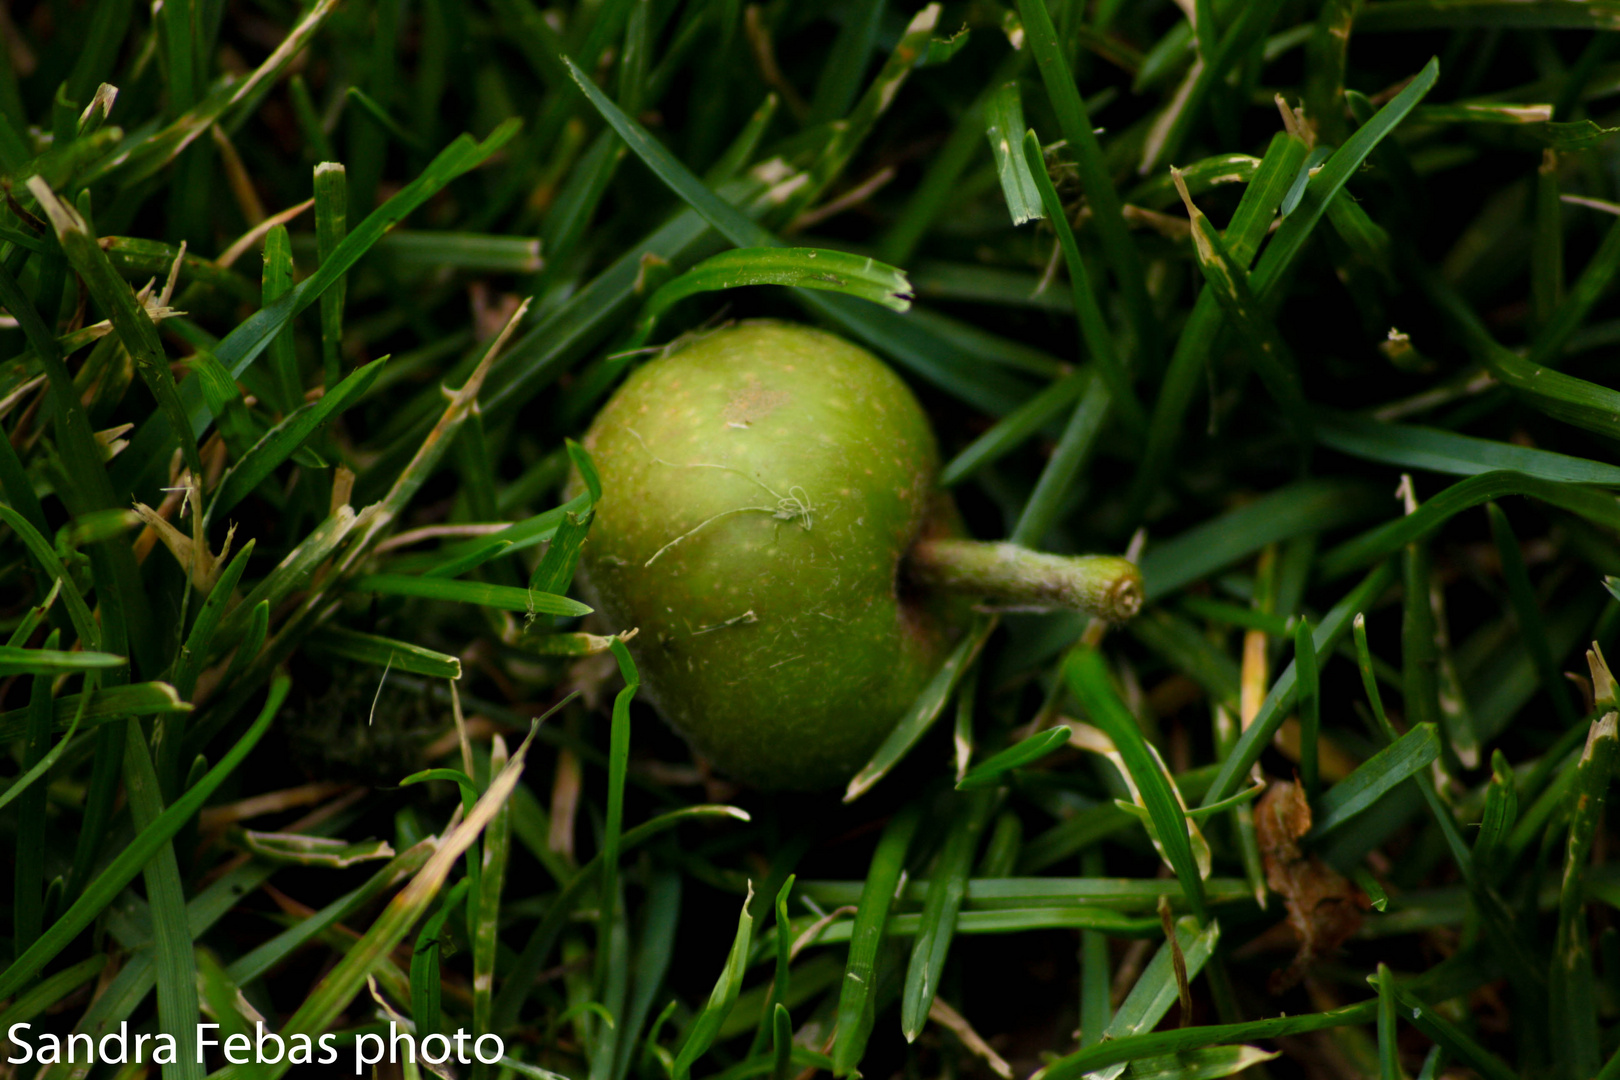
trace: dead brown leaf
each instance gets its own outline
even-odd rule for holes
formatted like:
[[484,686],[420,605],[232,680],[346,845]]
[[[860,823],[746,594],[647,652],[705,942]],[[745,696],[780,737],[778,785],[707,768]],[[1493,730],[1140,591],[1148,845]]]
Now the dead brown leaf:
[[1283,899],[1289,924],[1298,941],[1298,952],[1289,966],[1272,974],[1271,991],[1277,995],[1296,985],[1314,960],[1331,955],[1359,928],[1370,903],[1360,888],[1314,855],[1303,853],[1298,843],[1310,830],[1313,818],[1302,788],[1297,782],[1272,782],[1259,800],[1254,815],[1256,837],[1266,871],[1267,885]]

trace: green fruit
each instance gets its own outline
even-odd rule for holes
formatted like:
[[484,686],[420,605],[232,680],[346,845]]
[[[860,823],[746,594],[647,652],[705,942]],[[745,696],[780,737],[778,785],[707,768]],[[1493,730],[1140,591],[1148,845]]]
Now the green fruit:
[[[603,492],[582,558],[586,589],[614,627],[640,631],[631,645],[647,691],[667,719],[722,771],[763,788],[809,790],[838,784],[865,763],[936,670],[962,626],[967,606],[948,592],[915,584],[904,560],[920,538],[945,541],[934,546],[955,566],[954,510],[936,490],[937,450],[926,417],[903,381],[869,353],[828,333],[783,323],[751,322],[713,333],[637,369],[598,415],[584,441],[600,474]],[[959,590],[989,592],[936,567],[917,576]],[[973,550],[1017,548],[964,542]]]

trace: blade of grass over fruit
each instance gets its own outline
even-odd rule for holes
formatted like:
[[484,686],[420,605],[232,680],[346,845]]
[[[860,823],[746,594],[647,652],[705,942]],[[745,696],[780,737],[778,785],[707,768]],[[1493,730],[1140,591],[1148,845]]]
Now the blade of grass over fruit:
[[1388,505],[1387,494],[1356,483],[1322,478],[1299,481],[1276,490],[1240,508],[1163,543],[1149,547],[1140,561],[1147,601],[1151,602],[1177,591],[1276,542],[1306,533],[1341,527],[1374,515]]
[[358,369],[315,402],[295,410],[269,431],[242,456],[220,480],[208,512],[209,521],[227,514],[322,428],[365,396],[389,358],[383,357]]
[[388,637],[360,632],[337,626],[328,626],[313,632],[308,639],[308,647],[316,653],[433,678],[460,679],[462,671],[461,661],[457,657]]
[[588,614],[592,609],[567,597],[480,582],[395,574],[369,574],[353,579],[348,586],[354,591],[385,595],[408,596],[480,605],[513,612],[573,616]]
[[1421,426],[1382,423],[1346,414],[1318,412],[1316,436],[1321,443],[1345,454],[1408,468],[1417,468],[1455,475],[1470,476],[1498,470],[1510,470],[1550,481],[1620,487],[1620,468],[1589,459]]
[[672,1074],[675,1080],[687,1080],[692,1066],[712,1045],[722,1024],[734,1005],[740,992],[752,938],[753,918],[749,911],[749,902],[753,899],[751,886],[738,918],[736,935],[720,975],[704,1008],[697,1018],[673,1063]]
[[1318,801],[1314,814],[1315,820],[1311,835],[1312,841],[1319,841],[1372,806],[1387,793],[1437,759],[1440,748],[1437,727],[1427,723],[1415,727],[1363,763],[1349,777],[1330,788]]
[[844,802],[852,802],[881,780],[910,750],[935,722],[969,666],[974,662],[998,622],[994,615],[978,615],[960,642],[869,761],[849,782],[844,795]]
[[1202,923],[1208,920],[1203,879],[1190,841],[1188,820],[1164,767],[1145,741],[1140,727],[1119,697],[1101,655],[1094,649],[1082,646],[1071,652],[1062,669],[1066,686],[1084,706],[1089,719],[1112,740],[1142,801],[1166,857],[1196,918]]
[[1514,472],[1496,471],[1461,480],[1430,499],[1414,512],[1347,541],[1322,554],[1317,570],[1323,580],[1332,580],[1400,550],[1405,544],[1428,534],[1461,511],[1510,494],[1530,496],[1572,512],[1595,523],[1611,528],[1620,526],[1620,509],[1612,496],[1585,486],[1552,482]]
[[[914,320],[899,320],[899,315],[856,303],[845,297],[800,289],[797,294],[800,304],[831,319],[848,332],[974,404],[1002,414],[1016,407],[1024,399],[1018,383],[984,373],[973,352],[944,367],[959,351]],[[737,247],[781,247],[783,242],[713,191],[631,118],[625,115],[571,60],[565,59],[575,83],[602,116],[660,180]]]
[[[1132,489],[1132,517],[1137,518],[1151,495],[1157,490],[1172,462],[1194,394],[1205,378],[1206,364],[1224,320],[1224,311],[1208,287],[1201,291],[1186,324],[1178,338],[1150,418],[1147,439]],[[1304,140],[1285,133],[1275,134],[1254,176],[1246,188],[1223,239],[1234,262],[1246,268],[1251,264],[1272,224],[1274,218],[1310,151]]]
[[[1081,186],[1093,211],[1092,223],[1098,234],[1105,255],[1124,296],[1125,305],[1140,351],[1151,369],[1162,351],[1162,338],[1147,290],[1139,252],[1127,228],[1122,205],[1066,56],[1066,48],[1059,37],[1043,0],[1020,0],[1018,7],[1025,35],[1043,80],[1061,132],[1075,158]],[[1068,219],[1061,213],[1053,219]],[[1044,161],[1038,167],[1045,174]]]
[[1084,344],[1109,390],[1122,419],[1134,433],[1145,431],[1146,416],[1131,384],[1130,377],[1105,318],[1059,197],[1046,170],[1039,141],[1033,130],[1028,130],[1022,141],[1023,155],[1060,245],[1069,274],[1075,310]]
[[1524,560],[1523,551],[1505,514],[1495,502],[1487,502],[1486,508],[1511,606],[1522,638],[1533,662],[1544,692],[1551,697],[1560,721],[1565,726],[1576,724],[1579,720],[1552,652],[1539,606]]
[[1013,770],[1038,761],[1070,742],[1068,729],[1060,727],[1027,738],[975,766],[955,786],[959,792],[998,784]]
[[[573,905],[596,880],[602,869],[602,859],[599,853],[575,873],[562,888],[531,935],[521,954],[510,966],[494,1004],[491,1023],[494,1030],[504,1030],[516,1022],[524,1000],[537,975],[541,972],[552,946],[572,915]],[[721,805],[696,805],[667,812],[623,833],[619,850],[623,853],[685,820],[703,817],[728,817],[742,821],[750,820],[746,812],[736,807]]]
[[[1219,772],[1200,805],[1208,807],[1233,795],[1250,769],[1270,742],[1296,700],[1298,689],[1296,663],[1291,663],[1273,684],[1255,717],[1243,731],[1232,751],[1221,764]],[[1365,609],[1393,580],[1394,566],[1386,561],[1377,566],[1320,621],[1312,636],[1318,666],[1329,655],[1348,629],[1354,616]]]
[[[1028,157],[1022,150],[1026,130],[1019,85],[1015,79],[990,91],[985,113],[986,132],[996,165],[1002,191],[1014,226],[1045,217],[1044,202]],[[1045,174],[1044,158],[1039,169]]]
[[1610,711],[1591,725],[1587,742],[1575,771],[1572,808],[1558,912],[1558,923],[1548,979],[1555,1056],[1568,1075],[1593,1075],[1601,1060],[1597,989],[1590,949],[1590,936],[1585,909],[1585,888],[1596,830],[1602,817],[1620,738],[1616,736],[1617,714]]
[[[421,870],[405,886],[281,1028],[283,1037],[304,1034],[314,1037],[329,1029],[378,965],[384,961],[430,905],[456,861],[472,845],[508,799],[523,770],[529,739],[525,740],[499,774],[495,775],[471,812],[440,843]],[[272,1079],[283,1075],[291,1064],[285,1060],[259,1068]],[[236,1076],[244,1075],[228,1065],[225,1074]]]
[[836,1034],[832,1054],[835,1076],[848,1076],[862,1058],[875,1018],[876,964],[890,910],[905,863],[907,852],[923,816],[924,801],[916,798],[903,806],[888,822],[874,852],[857,909],[844,976],[841,983],[836,1016]]
[[864,299],[904,313],[910,307],[911,289],[903,271],[870,258],[827,249],[762,247],[733,249],[710,257],[659,288],[646,304],[628,348],[639,348],[649,339],[658,320],[680,300],[702,293],[754,285],[780,285],[829,290]]
[[[220,342],[214,356],[238,378],[290,320],[316,300],[343,275],[393,227],[455,179],[483,163],[511,140],[521,126],[515,119],[501,124],[481,143],[465,135],[458,137],[413,180],[350,231],[317,270],[277,303],[250,316]],[[155,415],[142,424],[113,471],[115,484],[128,489],[149,464],[135,458],[154,455],[167,439],[175,437],[163,429],[167,422]],[[180,396],[189,416],[193,435],[201,435],[210,419],[202,401],[200,388],[194,390],[190,379],[179,385]]]
[[926,1022],[941,980],[965,892],[967,878],[984,828],[995,803],[994,791],[982,790],[957,799],[941,852],[931,878],[902,991],[902,1030],[909,1042],[914,1042]]
[[245,734],[207,774],[144,828],[86,887],[72,905],[0,974],[0,998],[10,997],[74,940],[198,810],[225,778],[239,765],[270,725],[291,684],[285,677],[277,679],[259,716]]

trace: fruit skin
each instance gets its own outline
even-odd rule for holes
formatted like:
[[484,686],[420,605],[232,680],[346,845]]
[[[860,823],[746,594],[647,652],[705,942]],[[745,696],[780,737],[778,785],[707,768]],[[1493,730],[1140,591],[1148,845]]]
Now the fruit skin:
[[939,456],[927,418],[905,384],[875,357],[840,338],[815,329],[777,322],[748,322],[707,335],[636,370],[603,409],[583,440],[601,476],[603,492],[582,558],[586,592],[617,629],[639,628],[631,645],[645,688],[667,719],[723,772],[765,789],[816,790],[841,783],[867,761],[945,657],[960,622],[962,602],[909,596],[900,574],[901,557],[919,535],[950,532],[955,512],[933,489]]

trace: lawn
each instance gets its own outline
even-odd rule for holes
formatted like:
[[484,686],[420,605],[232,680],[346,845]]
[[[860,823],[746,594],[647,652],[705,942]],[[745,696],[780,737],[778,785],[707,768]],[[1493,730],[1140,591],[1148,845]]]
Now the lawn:
[[[0,631],[0,1077],[419,1076],[617,1080],[887,1078],[1620,1077],[1620,885],[1606,826],[1620,705],[1602,650],[1620,653],[1620,139],[1620,4],[1610,0],[844,0],[827,4],[725,0],[18,0],[0,10]],[[746,332],[752,319],[811,325],[863,348],[894,372],[862,405],[919,409],[916,478],[873,470],[831,496],[717,468],[702,479],[765,488],[717,511],[637,434],[653,489],[636,492],[593,419],[618,390]],[[939,602],[929,646],[878,684],[854,682],[873,645],[833,618],[795,652],[778,628],[853,600],[851,578],[770,581],[770,606],[713,615],[688,579],[719,589],[754,573],[726,537],[766,537],[769,551],[866,552],[855,508],[899,497],[933,507],[947,532],[1060,556],[1102,555],[1130,599],[1068,610],[999,582],[972,604]],[[879,554],[879,594],[904,609],[958,578],[908,527]],[[803,408],[794,437],[847,464],[887,451]],[[867,740],[814,791],[771,790],[833,745],[857,724]],[[705,741],[738,699],[752,758],[693,750]],[[658,539],[642,574],[613,575],[626,520]],[[670,656],[705,634],[706,680],[677,681]],[[813,355],[794,374],[805,395],[841,392]]]

